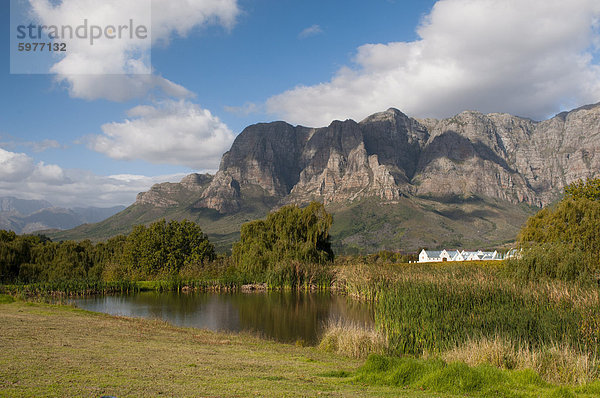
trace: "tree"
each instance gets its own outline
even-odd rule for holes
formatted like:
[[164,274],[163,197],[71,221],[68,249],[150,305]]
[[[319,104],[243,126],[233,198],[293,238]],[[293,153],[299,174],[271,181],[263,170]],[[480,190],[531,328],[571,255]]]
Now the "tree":
[[596,201],[600,200],[600,179],[588,179],[584,182],[583,180],[579,180],[569,185],[565,188],[565,196],[571,198],[575,200],[582,199],[587,199],[591,200]]
[[167,222],[163,219],[147,226],[139,225],[134,227],[132,232],[127,236],[123,245],[123,253],[121,259],[121,265],[127,268],[127,274],[140,277],[156,276],[162,274],[175,274],[185,265],[189,263],[200,263],[215,259],[214,247],[198,225],[187,220]]
[[543,209],[529,219],[520,232],[518,238],[518,245],[525,250],[520,265],[531,276],[544,276],[565,279],[575,279],[595,272],[599,269],[598,264],[600,260],[600,179],[580,181],[571,184],[565,188],[565,197],[552,208]]
[[270,213],[265,220],[258,220],[242,225],[240,240],[234,245],[232,254],[234,261],[238,267],[246,271],[259,272],[265,271],[268,267],[282,261],[298,261],[306,263],[324,263],[333,260],[329,232],[332,222],[332,216],[326,212],[322,203],[312,202],[306,207],[302,209],[295,205],[288,205],[275,212]]

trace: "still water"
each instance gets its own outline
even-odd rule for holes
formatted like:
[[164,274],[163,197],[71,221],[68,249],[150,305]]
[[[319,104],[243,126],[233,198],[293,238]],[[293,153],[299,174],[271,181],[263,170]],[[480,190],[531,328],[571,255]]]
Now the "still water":
[[178,326],[199,328],[217,331],[248,331],[282,342],[294,342],[301,339],[308,344],[316,344],[329,320],[342,320],[365,325],[373,325],[373,314],[369,304],[354,301],[346,297],[324,292],[287,292],[211,293],[143,292],[129,295],[101,296],[74,300],[74,304],[83,309],[98,312],[130,317],[157,318]]

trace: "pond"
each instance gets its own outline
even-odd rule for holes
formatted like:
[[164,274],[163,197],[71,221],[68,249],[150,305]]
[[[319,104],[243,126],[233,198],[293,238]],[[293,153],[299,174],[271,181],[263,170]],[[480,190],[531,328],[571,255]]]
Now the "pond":
[[317,344],[328,321],[338,319],[363,325],[373,325],[373,313],[369,304],[352,300],[347,297],[325,292],[296,292],[289,291],[279,292],[266,292],[238,293],[211,293],[144,292],[127,295],[101,296],[77,299],[72,302],[77,306],[86,310],[130,317],[158,318],[177,326],[236,332],[244,331],[256,333],[264,337],[282,342],[293,342],[301,340],[310,345]]

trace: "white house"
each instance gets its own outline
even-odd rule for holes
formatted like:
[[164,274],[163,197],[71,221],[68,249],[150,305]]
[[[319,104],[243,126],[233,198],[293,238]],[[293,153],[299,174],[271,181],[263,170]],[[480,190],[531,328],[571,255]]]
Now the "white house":
[[422,250],[419,255],[419,263],[424,262],[442,262],[441,257],[442,251],[430,251]]
[[441,251],[428,251],[423,249],[419,255],[419,263],[453,261],[469,261],[502,260],[503,256],[496,251],[492,252],[485,252],[480,250],[476,251],[443,250]]

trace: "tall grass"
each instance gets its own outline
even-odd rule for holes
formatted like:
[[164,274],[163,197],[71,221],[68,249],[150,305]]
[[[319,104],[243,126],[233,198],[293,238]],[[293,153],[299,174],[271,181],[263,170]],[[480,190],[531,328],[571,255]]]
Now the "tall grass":
[[441,356],[446,362],[453,362],[460,361],[472,366],[486,364],[510,370],[514,369],[518,370],[529,369],[536,371],[544,381],[561,384],[584,384],[597,380],[600,375],[600,362],[596,356],[578,350],[568,345],[551,344],[534,349],[530,348],[526,345],[497,336],[478,340],[469,339],[465,344],[445,352]]
[[422,355],[425,352],[440,352],[461,344],[470,339],[498,335],[517,341],[521,341],[533,348],[553,343],[565,343],[596,355],[599,349],[597,342],[600,331],[581,327],[588,321],[598,324],[600,317],[600,307],[576,307],[566,298],[556,299],[538,292],[531,294],[524,290],[517,293],[509,286],[485,286],[458,284],[444,281],[434,282],[409,281],[398,283],[378,292],[375,315],[377,325],[387,338],[393,353]]
[[140,290],[139,286],[134,282],[128,281],[105,282],[97,281],[75,280],[68,280],[66,281],[56,281],[31,284],[9,285],[0,285],[0,292],[12,295],[18,295],[24,298],[52,295],[79,296],[98,294],[127,293],[132,293]]
[[258,282],[263,279],[269,288],[294,288],[304,290],[327,290],[333,285],[334,275],[330,264],[304,263],[297,261],[287,261],[278,263],[268,268],[263,278],[258,278]]
[[556,397],[597,396],[600,391],[600,382],[595,382],[581,386],[570,386],[551,384],[541,379],[539,375],[532,370],[512,370],[500,369],[484,364],[470,366],[462,362],[447,362],[437,358],[431,359],[419,359],[407,357],[400,358],[377,355],[371,355],[362,367],[353,374],[346,373],[332,376],[348,377],[351,382],[363,384],[389,385],[420,390],[475,397],[529,397],[533,398],[546,397],[552,398]]
[[444,358],[449,361],[459,360],[474,365],[484,364],[511,369],[535,369],[545,380],[564,383],[582,383],[600,377],[598,355],[600,351],[600,289],[590,284],[547,279],[541,280],[515,278],[502,262],[478,263],[455,264],[411,264],[384,266],[375,266],[363,263],[338,268],[336,285],[345,289],[350,295],[374,301],[376,333],[384,339],[387,354],[398,356],[406,355]]
[[398,353],[421,354],[425,352],[440,352],[462,344],[469,338],[474,339],[499,335],[514,341],[519,341],[533,348],[555,343],[569,345],[581,351],[597,355],[599,351],[600,331],[600,301],[597,289],[564,282],[521,282],[506,278],[494,270],[474,269],[455,266],[450,266],[427,273],[405,271],[393,285],[384,285],[377,295],[376,321],[381,330],[389,339],[391,348]]
[[387,351],[387,343],[383,335],[379,333],[371,326],[362,325],[345,321],[340,319],[330,319],[326,327],[318,348],[324,351],[332,352],[354,358],[365,358],[370,354],[385,354]]

